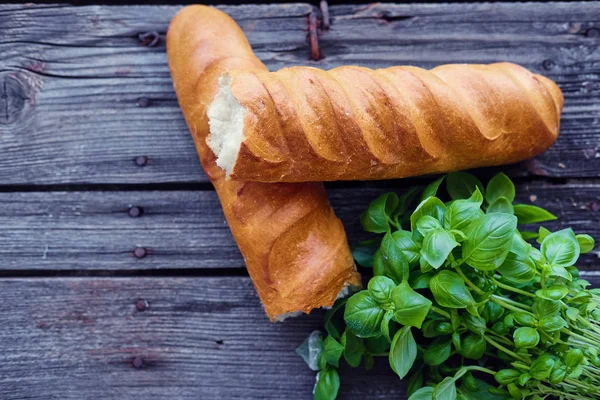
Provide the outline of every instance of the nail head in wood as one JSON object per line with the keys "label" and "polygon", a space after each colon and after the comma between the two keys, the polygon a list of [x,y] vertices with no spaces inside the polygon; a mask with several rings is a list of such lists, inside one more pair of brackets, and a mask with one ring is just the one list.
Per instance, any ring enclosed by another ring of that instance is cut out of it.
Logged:
{"label": "nail head in wood", "polygon": [[141,247],[138,247],[134,249],[134,256],[139,259],[140,259],[144,258],[147,254],[147,250],[145,248]]}
{"label": "nail head in wood", "polygon": [[142,216],[144,211],[142,207],[132,206],[131,208],[130,206],[128,213],[130,217],[135,218]]}
{"label": "nail head in wood", "polygon": [[149,305],[147,301],[142,299],[141,299],[136,302],[136,309],[138,312],[142,312],[146,310],[147,309]]}
{"label": "nail head in wood", "polygon": [[586,36],[591,38],[595,38],[600,36],[600,29],[596,28],[588,28],[586,32]]}
{"label": "nail head in wood", "polygon": [[147,165],[149,160],[147,156],[138,156],[135,160],[136,165],[141,167]]}
{"label": "nail head in wood", "polygon": [[555,67],[555,63],[553,60],[547,59],[543,61],[542,66],[545,70],[550,70],[554,68]]}
{"label": "nail head in wood", "polygon": [[146,97],[140,97],[137,101],[137,106],[141,108],[145,108],[149,106],[150,104],[150,100]]}
{"label": "nail head in wood", "polygon": [[137,356],[133,358],[132,363],[133,367],[138,369],[143,367],[143,359],[141,356]]}

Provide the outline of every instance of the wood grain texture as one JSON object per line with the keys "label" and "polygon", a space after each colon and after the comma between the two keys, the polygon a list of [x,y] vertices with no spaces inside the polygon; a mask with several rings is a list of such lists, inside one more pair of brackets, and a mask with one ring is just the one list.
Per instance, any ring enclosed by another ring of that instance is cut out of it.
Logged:
{"label": "wood grain texture", "polygon": [[[299,399],[311,399],[315,375],[293,351],[313,329],[322,329],[322,310],[275,325],[268,322],[249,279],[239,278],[78,278],[0,279],[0,300],[9,313],[3,313],[0,335],[0,397],[4,399],[155,399]],[[375,370],[351,369],[342,363],[340,399],[405,398],[404,386],[388,367],[386,358],[377,358]],[[600,282],[598,275],[584,275],[596,287]]]}
{"label": "wood grain texture", "polygon": [[[58,5],[0,5],[0,99],[0,182],[5,185],[47,184],[205,182],[192,141],[179,110],[168,72],[164,43],[164,33],[178,6],[71,7]],[[373,67],[405,64],[432,67],[442,63],[514,61],[556,80],[565,93],[565,108],[560,139],[550,151],[530,162],[506,169],[524,175],[575,177],[597,176],[600,168],[600,40],[598,19],[600,4],[591,3],[474,4],[457,6],[445,4],[345,6],[330,6],[331,28],[319,38],[324,59],[316,62],[308,60],[310,51],[306,38],[306,17],[312,9],[309,4],[297,4],[221,7],[240,23],[259,57],[272,69],[298,64],[329,68],[350,63]],[[153,31],[160,37],[152,47],[154,35],[138,36]]]}
{"label": "wood grain texture", "polygon": [[[244,264],[222,214],[216,194],[212,191],[119,191],[115,192],[56,192],[0,193],[0,270],[130,270],[218,268],[243,268]],[[580,233],[588,233],[600,240],[600,183],[578,182],[563,184],[533,182],[517,184],[517,201],[542,206],[556,214],[560,219],[543,225],[551,229],[570,227]],[[343,221],[351,245],[369,237],[360,227],[359,216],[378,195],[387,191],[402,193],[403,188],[393,181],[383,187],[357,188],[329,188],[329,198],[337,214]],[[582,257],[579,266],[591,268],[600,266],[600,248]],[[135,248],[146,248],[143,258],[135,258]],[[130,217],[131,206],[142,212],[141,216]]]}
{"label": "wood grain texture", "polygon": [[[9,313],[3,313],[0,335],[0,398],[7,399],[183,399],[311,399],[315,375],[294,351],[311,331],[322,327],[322,312],[276,324],[269,323],[248,277],[231,278],[104,278],[0,279],[0,299]],[[374,371],[341,369],[341,399],[404,398],[404,388],[386,365],[387,359],[380,358]],[[367,379],[378,384],[365,385]]]}

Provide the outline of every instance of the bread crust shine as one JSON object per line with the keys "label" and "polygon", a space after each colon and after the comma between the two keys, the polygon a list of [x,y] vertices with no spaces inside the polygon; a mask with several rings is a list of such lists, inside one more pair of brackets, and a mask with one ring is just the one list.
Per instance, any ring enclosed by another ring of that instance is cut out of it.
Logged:
{"label": "bread crust shine", "polygon": [[242,31],[230,17],[216,9],[204,6],[191,6],[185,8],[173,18],[167,36],[167,46],[170,69],[178,99],[197,148],[203,168],[216,189],[233,235],[246,262],[247,268],[268,316],[272,321],[283,314],[298,311],[307,313],[312,309],[333,304],[339,292],[348,285],[360,285],[360,277],[356,271],[341,222],[335,215],[327,200],[322,183],[273,184],[233,181],[226,181],[223,171],[215,165],[215,157],[204,141],[209,132],[206,108],[218,92],[218,77],[228,70],[267,72],[266,68],[254,55]]}
{"label": "bread crust shine", "polygon": [[549,79],[512,63],[498,63],[489,65],[445,65],[429,70],[413,67],[394,67],[375,70],[354,66],[345,66],[326,71],[310,67],[291,67],[276,72],[258,71],[230,71],[230,91],[246,110],[243,132],[245,136],[229,178],[268,182],[286,182],[388,179],[511,163],[532,157],[547,149],[557,138],[564,97],[557,85]]}

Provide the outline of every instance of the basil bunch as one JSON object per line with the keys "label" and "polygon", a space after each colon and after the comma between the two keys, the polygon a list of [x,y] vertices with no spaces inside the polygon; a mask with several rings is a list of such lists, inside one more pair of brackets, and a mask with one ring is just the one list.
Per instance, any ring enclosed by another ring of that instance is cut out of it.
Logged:
{"label": "basil bunch", "polygon": [[[594,240],[588,235],[576,235],[570,228],[552,232],[542,227],[537,231],[518,231],[517,225],[548,221],[557,218],[544,209],[530,205],[514,204],[515,188],[508,176],[499,173],[484,187],[475,176],[457,171],[439,179],[423,189],[413,188],[400,197],[389,192],[374,200],[361,218],[364,230],[384,235],[360,244],[352,253],[361,266],[374,269],[367,288],[337,302],[325,316],[325,335],[315,331],[298,350],[310,367],[318,372],[314,395],[316,400],[336,398],[340,382],[337,370],[342,357],[352,368],[364,364],[367,369],[373,366],[375,357],[387,357],[391,368],[401,379],[410,375],[407,388],[410,400],[527,399],[537,400],[552,396],[564,399],[600,399],[600,289],[587,289],[590,283],[581,278],[574,265],[580,254],[593,250]],[[450,201],[444,202],[436,195],[445,177]],[[527,241],[536,239],[539,249]],[[473,375],[488,376],[488,381],[477,378]]]}

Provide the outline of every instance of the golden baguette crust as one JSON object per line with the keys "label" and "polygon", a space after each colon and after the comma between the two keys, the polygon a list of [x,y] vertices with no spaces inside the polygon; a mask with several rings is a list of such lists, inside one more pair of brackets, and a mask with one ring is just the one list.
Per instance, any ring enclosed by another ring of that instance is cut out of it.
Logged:
{"label": "golden baguette crust", "polygon": [[396,178],[511,163],[532,157],[547,149],[557,138],[563,102],[562,92],[553,81],[509,62],[488,65],[444,65],[428,71],[414,67],[396,67],[374,70],[353,66],[340,67],[327,71],[309,67],[286,68],[276,72],[256,71],[230,71],[232,93],[247,111],[244,122],[244,139],[229,178],[268,182],[289,182]]}
{"label": "golden baguette crust", "polygon": [[167,42],[169,64],[177,96],[189,128],[193,136],[203,167],[214,186],[222,203],[224,213],[267,314],[272,321],[284,313],[299,311],[307,313],[312,309],[333,304],[339,292],[348,284],[359,285],[360,279],[349,250],[343,226],[330,207],[322,183],[282,184],[248,183],[236,181],[226,181],[223,171],[216,166],[214,156],[204,141],[209,132],[206,108],[218,91],[218,77],[229,68],[237,68],[241,70],[267,71],[266,67],[255,57],[242,31],[231,18],[222,12],[206,6],[191,6],[185,8],[175,16],[169,27]]}

